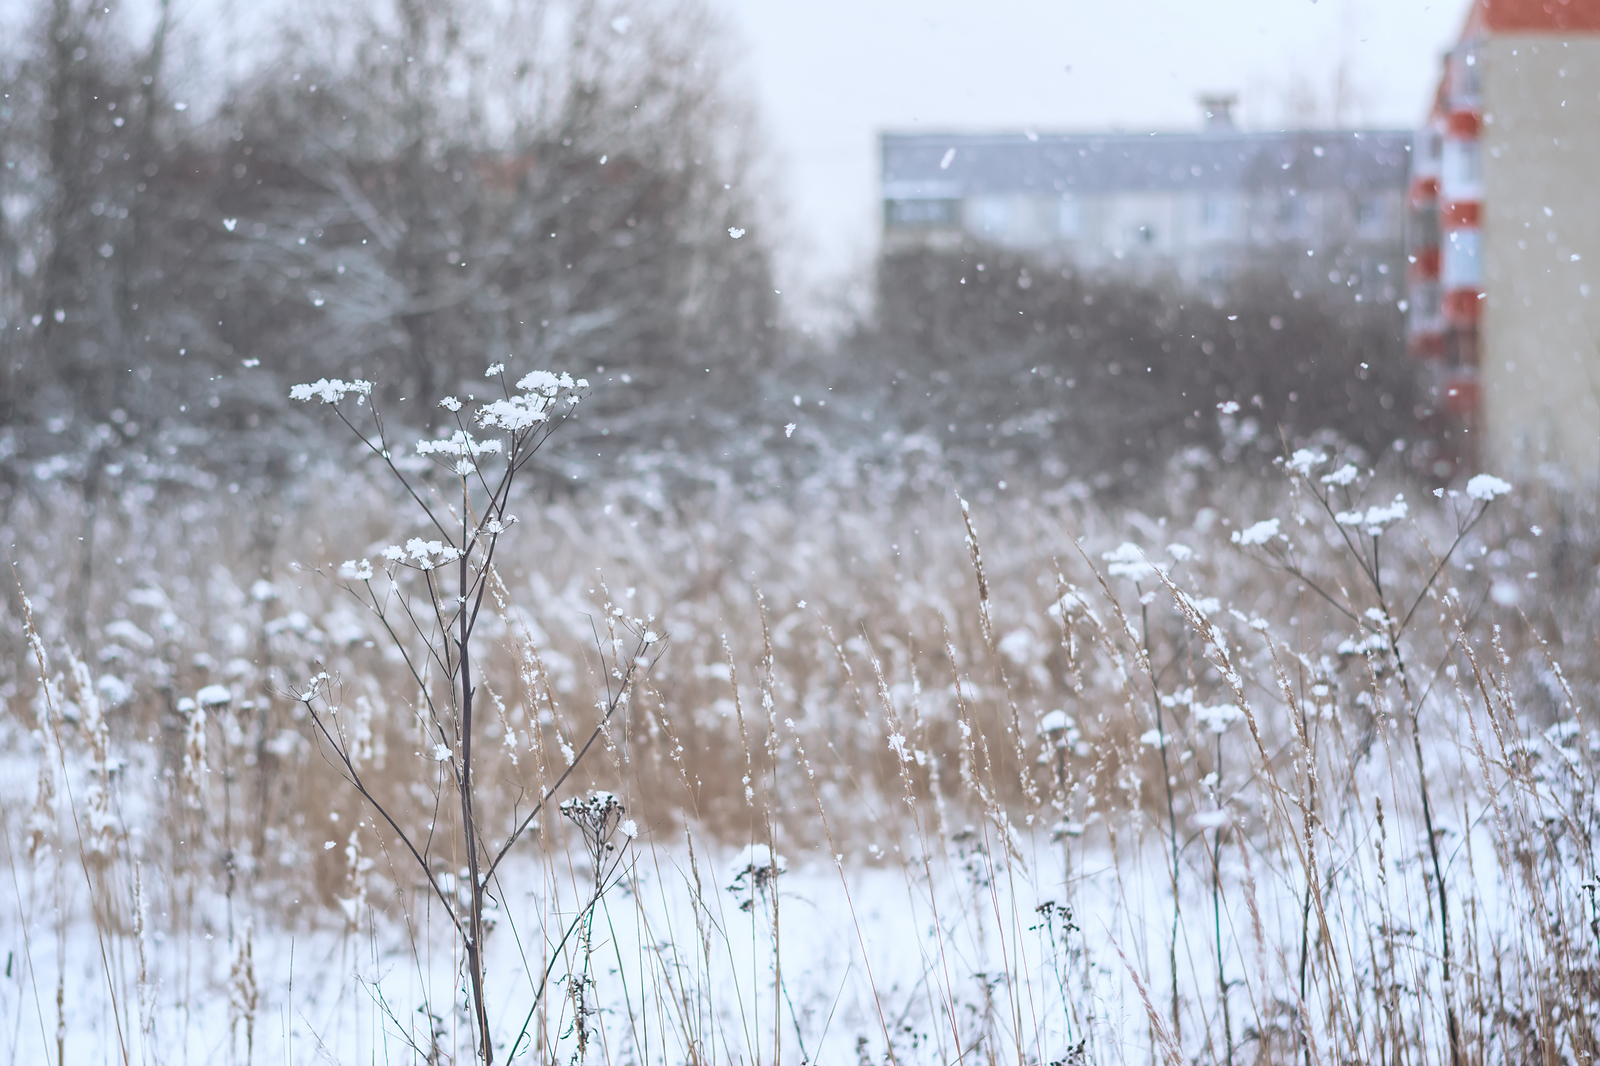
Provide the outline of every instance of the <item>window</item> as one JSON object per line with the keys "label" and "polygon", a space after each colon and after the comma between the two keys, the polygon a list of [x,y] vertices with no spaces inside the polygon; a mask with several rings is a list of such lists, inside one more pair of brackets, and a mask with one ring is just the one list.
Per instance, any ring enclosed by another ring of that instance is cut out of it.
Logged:
{"label": "window", "polygon": [[1073,238],[1080,235],[1082,227],[1082,206],[1080,202],[1071,198],[1064,198],[1058,203],[1057,214],[1057,232],[1059,236],[1066,238]]}
{"label": "window", "polygon": [[1383,198],[1375,195],[1366,195],[1357,198],[1355,212],[1357,228],[1365,234],[1381,234],[1386,228],[1388,213]]}
{"label": "window", "polygon": [[1453,195],[1477,189],[1481,181],[1481,164],[1478,141],[1448,138],[1444,142],[1442,153],[1441,178],[1442,190]]}
{"label": "window", "polygon": [[904,200],[889,200],[885,202],[886,225],[892,228],[928,228],[955,225],[958,213],[959,201],[947,199],[908,199]]}
{"label": "window", "polygon": [[1011,215],[1010,206],[1005,200],[994,198],[975,198],[970,205],[969,219],[972,230],[983,236],[995,238],[1002,237],[1008,229]]}
{"label": "window", "polygon": [[1480,248],[1480,232],[1473,230],[1457,230],[1449,233],[1442,247],[1441,266],[1441,283],[1446,290],[1478,287],[1482,279],[1479,254]]}

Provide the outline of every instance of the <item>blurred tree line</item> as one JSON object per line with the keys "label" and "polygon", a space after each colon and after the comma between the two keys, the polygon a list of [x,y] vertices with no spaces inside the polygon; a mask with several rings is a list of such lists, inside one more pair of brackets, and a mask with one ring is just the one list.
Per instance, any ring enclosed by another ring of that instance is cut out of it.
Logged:
{"label": "blurred tree line", "polygon": [[[817,343],[779,322],[765,222],[773,211],[752,193],[752,119],[723,86],[717,27],[695,0],[623,7],[611,0],[363,0],[283,11],[224,75],[199,43],[177,48],[169,0],[147,0],[138,17],[90,0],[33,0],[0,49],[0,495],[66,483],[78,492],[88,537],[97,501],[120,489],[229,485],[270,495],[328,450],[324,425],[288,407],[289,385],[323,376],[374,378],[403,438],[436,425],[438,396],[482,391],[489,362],[567,370],[603,387],[549,460],[552,479],[625,458],[705,470],[724,462],[758,489],[831,467],[889,461],[908,439],[936,440],[940,463],[997,476],[1072,477],[1099,488],[1140,483],[1196,445],[1212,456],[1278,455],[1283,441],[1331,431],[1375,454],[1418,435],[1419,402],[1396,305],[1331,288],[1298,292],[1270,259],[1214,301],[1155,284],[1086,276],[983,245],[882,254],[875,268],[875,311],[844,337]],[[833,399],[792,442],[784,428],[800,396]],[[1429,440],[1406,454],[1428,460]]]}
{"label": "blurred tree line", "polygon": [[175,50],[169,0],[155,0],[141,21],[97,0],[37,0],[0,52],[0,493],[44,479],[79,485],[87,508],[114,484],[280,483],[317,454],[315,431],[286,401],[290,384],[332,375],[377,379],[391,417],[420,432],[442,415],[428,405],[446,393],[481,394],[490,362],[555,368],[607,382],[567,449],[594,452],[580,435],[685,443],[732,428],[776,342],[770,264],[745,181],[750,165],[748,119],[721,89],[711,20],[692,0],[627,11],[601,0],[554,0],[499,6],[492,0],[383,0],[285,11],[232,77],[218,75],[199,44]]}
{"label": "blurred tree line", "polygon": [[1418,420],[1428,415],[1404,346],[1404,315],[1394,301],[1333,286],[1296,288],[1298,272],[1264,254],[1253,269],[1214,294],[1186,293],[1174,283],[1080,274],[1020,253],[971,242],[963,247],[909,249],[882,255],[876,264],[874,319],[847,343],[861,356],[844,364],[853,391],[871,395],[905,433],[923,433],[959,464],[991,476],[1074,478],[1100,489],[1148,484],[1172,458],[1196,447],[1210,460],[1278,457],[1287,443],[1320,435],[1349,442],[1373,457],[1402,444],[1417,465],[1440,453]]}

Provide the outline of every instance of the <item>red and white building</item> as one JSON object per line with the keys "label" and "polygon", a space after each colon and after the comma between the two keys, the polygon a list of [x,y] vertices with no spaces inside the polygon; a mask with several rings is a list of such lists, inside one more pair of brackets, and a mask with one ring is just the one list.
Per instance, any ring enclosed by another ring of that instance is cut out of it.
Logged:
{"label": "red and white building", "polygon": [[1555,463],[1584,478],[1600,477],[1600,0],[1473,0],[1459,44],[1447,55],[1433,111],[1415,138],[1409,198],[1409,349],[1424,364],[1436,406],[1454,418],[1464,455],[1506,469]]}

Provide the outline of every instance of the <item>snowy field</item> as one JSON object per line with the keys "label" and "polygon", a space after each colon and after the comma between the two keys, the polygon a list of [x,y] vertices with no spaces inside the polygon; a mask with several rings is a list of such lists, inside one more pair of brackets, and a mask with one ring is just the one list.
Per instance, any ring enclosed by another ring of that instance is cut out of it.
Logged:
{"label": "snowy field", "polygon": [[[651,1063],[1280,1061],[1575,1061],[1593,1050],[1596,984],[1595,765],[1592,545],[1581,503],[1548,484],[1481,477],[1436,497],[1308,448],[1264,484],[1175,467],[1166,494],[1141,508],[1093,509],[1074,491],[956,498],[870,484],[777,501],[707,494],[676,507],[648,480],[505,512],[479,502],[449,515],[497,538],[493,569],[464,565],[406,514],[414,499],[341,474],[283,507],[282,534],[267,550],[219,504],[155,513],[133,498],[101,516],[100,542],[127,548],[96,581],[81,638],[46,550],[17,571],[33,613],[13,616],[3,790],[12,902],[5,909],[4,1041],[13,1062],[467,1062],[486,1027],[495,1061]],[[464,746],[457,606],[487,603],[473,625],[474,752]],[[457,441],[445,462],[516,463],[515,427],[501,453]],[[10,533],[47,526],[48,512],[16,506]],[[463,833],[461,792],[472,793],[474,837]]]}

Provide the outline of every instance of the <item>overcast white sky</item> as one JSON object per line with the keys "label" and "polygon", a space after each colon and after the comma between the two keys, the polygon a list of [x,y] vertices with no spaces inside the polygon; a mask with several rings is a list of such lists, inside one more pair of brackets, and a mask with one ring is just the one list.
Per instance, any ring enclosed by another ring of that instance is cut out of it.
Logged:
{"label": "overcast white sky", "polygon": [[737,81],[755,96],[772,162],[771,185],[788,206],[783,273],[791,285],[839,277],[869,262],[878,230],[876,135],[883,130],[1002,130],[1183,129],[1199,125],[1198,92],[1238,92],[1240,125],[1256,128],[1332,124],[1411,127],[1423,117],[1436,80],[1439,56],[1458,34],[1468,0],[849,0],[712,0],[725,11],[744,67]]}

